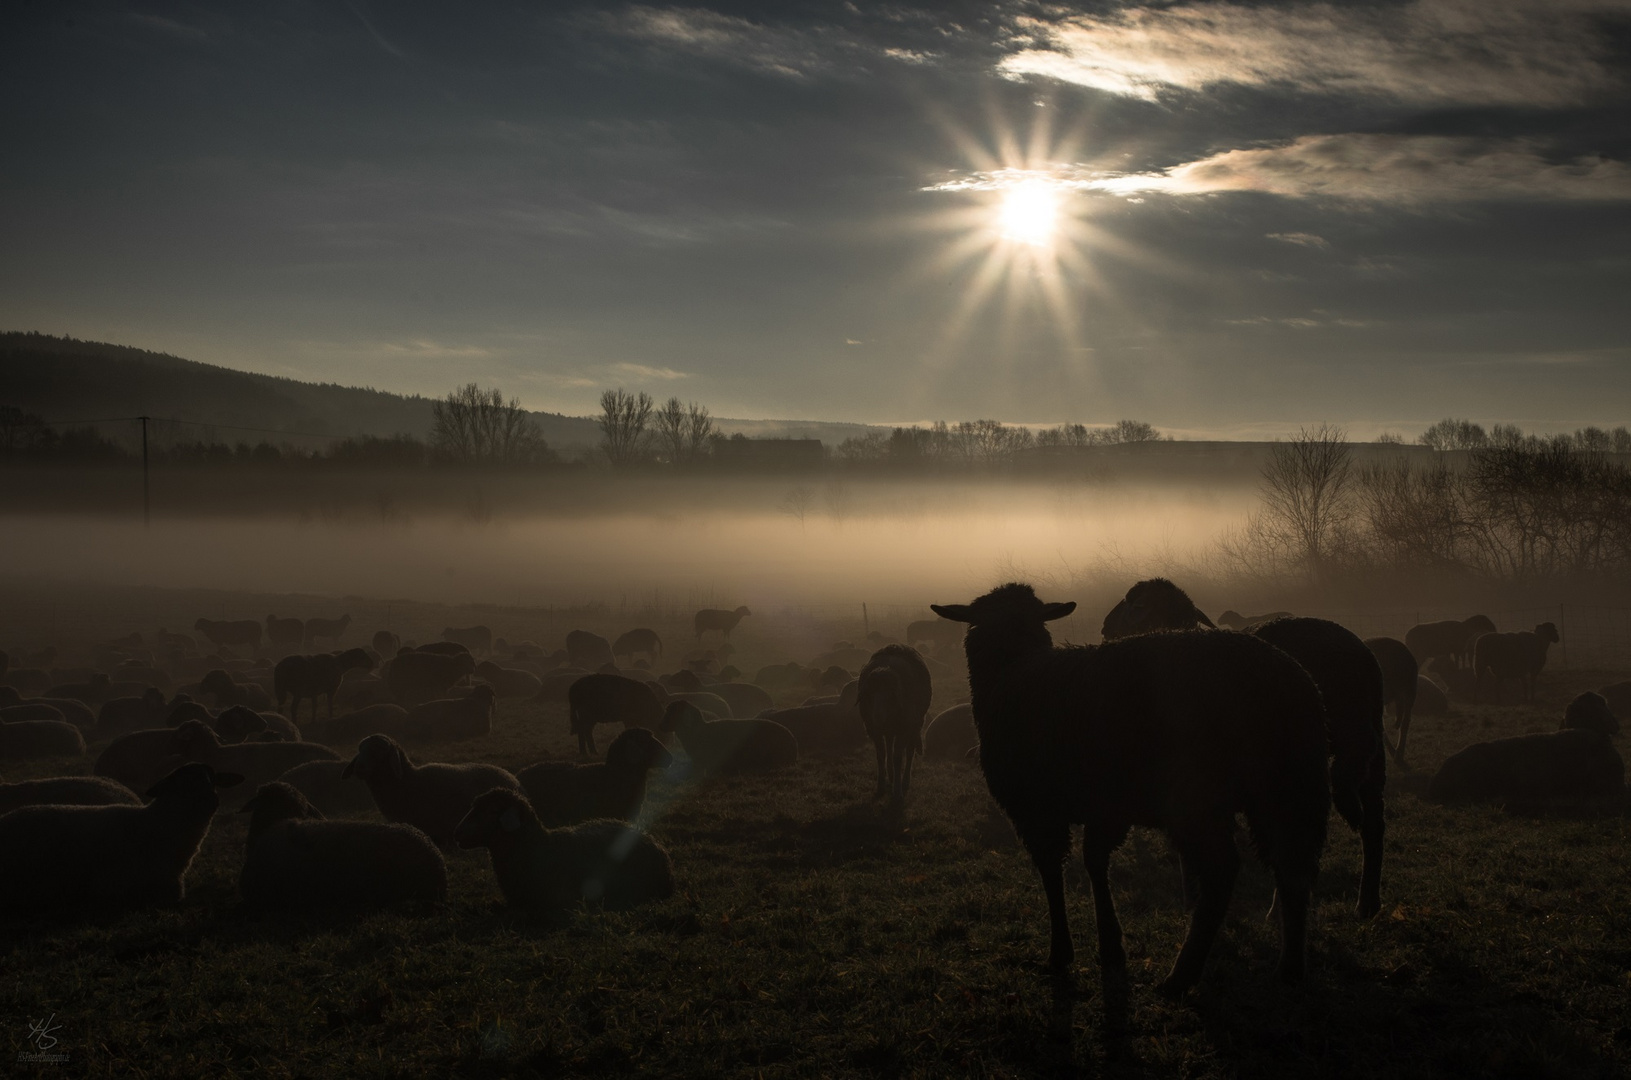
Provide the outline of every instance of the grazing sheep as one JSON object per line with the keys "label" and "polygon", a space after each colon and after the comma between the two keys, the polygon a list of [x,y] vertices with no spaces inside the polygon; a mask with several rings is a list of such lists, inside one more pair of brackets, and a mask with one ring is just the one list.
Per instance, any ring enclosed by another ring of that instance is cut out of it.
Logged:
{"label": "grazing sheep", "polygon": [[1375,637],[1364,641],[1380,668],[1383,679],[1384,702],[1394,705],[1395,715],[1394,726],[1398,733],[1397,744],[1390,742],[1389,747],[1397,763],[1403,766],[1409,729],[1421,679],[1417,659],[1404,643],[1390,637]]}
{"label": "grazing sheep", "polygon": [[275,781],[263,785],[239,812],[252,813],[239,885],[245,903],[267,908],[350,907],[380,907],[407,901],[444,902],[447,896],[446,860],[428,836],[410,825],[329,820],[289,783]]}
{"label": "grazing sheep", "polygon": [[750,717],[758,715],[762,710],[774,708],[774,701],[768,693],[756,685],[722,682],[708,686],[706,691],[723,700],[729,708],[729,714],[738,717]]}
{"label": "grazing sheep", "polygon": [[1438,717],[1450,715],[1449,699],[1442,688],[1426,676],[1418,676],[1416,695],[1412,711],[1413,715]]}
{"label": "grazing sheep", "polygon": [[979,739],[974,720],[972,706],[966,702],[947,708],[933,718],[924,733],[924,756],[931,759],[964,760],[970,750],[978,745]]}
{"label": "grazing sheep", "polygon": [[25,806],[0,817],[0,910],[50,912],[73,907],[123,907],[178,903],[184,896],[184,877],[201,844],[220,801],[216,790],[241,784],[241,776],[217,772],[205,763],[180,765],[147,791],[148,804],[84,806],[46,805]]}
{"label": "grazing sheep", "polygon": [[194,628],[207,640],[219,647],[240,646],[259,647],[262,639],[262,624],[253,620],[227,621],[217,621],[201,618],[196,621]]}
{"label": "grazing sheep", "polygon": [[1405,634],[1405,643],[1420,665],[1424,666],[1431,660],[1441,660],[1456,668],[1471,666],[1473,645],[1477,637],[1483,634],[1497,632],[1494,623],[1485,615],[1475,615],[1463,620],[1445,620],[1415,625]]}
{"label": "grazing sheep", "polygon": [[599,673],[581,676],[571,684],[568,693],[570,731],[578,737],[580,755],[594,756],[597,752],[593,735],[594,726],[604,723],[619,723],[625,728],[638,726],[654,730],[662,719],[665,694],[660,697],[660,688],[625,676]]}
{"label": "grazing sheep", "polygon": [[306,623],[298,618],[279,618],[274,615],[268,615],[266,619],[266,639],[270,645],[285,648],[300,648],[306,639]]}
{"label": "grazing sheep", "polygon": [[401,647],[401,640],[398,635],[388,630],[381,629],[375,632],[371,639],[371,647],[382,657],[395,656]]}
{"label": "grazing sheep", "polygon": [[406,722],[412,741],[439,742],[463,740],[482,737],[491,733],[495,699],[492,687],[478,684],[467,697],[435,700],[418,705],[408,711]]}
{"label": "grazing sheep", "polygon": [[694,627],[696,638],[700,639],[705,632],[718,630],[726,640],[743,617],[751,615],[750,610],[745,606],[740,606],[733,611],[727,611],[719,609],[703,609],[698,611],[694,617]]}
{"label": "grazing sheep", "polygon": [[107,778],[91,776],[65,776],[0,784],[0,816],[23,806],[42,805],[75,805],[90,806],[113,805],[142,805],[142,799],[123,785]]}
{"label": "grazing sheep", "polygon": [[238,683],[226,670],[217,669],[207,673],[198,685],[201,691],[211,695],[218,707],[241,705],[257,710],[272,710],[277,706],[269,692],[257,683]]}
{"label": "grazing sheep", "polygon": [[643,728],[629,728],[613,738],[603,763],[542,762],[528,767],[515,774],[540,820],[547,827],[567,826],[598,818],[635,821],[645,801],[649,770],[669,768],[674,758],[652,732]]}
{"label": "grazing sheep", "polygon": [[1492,619],[1482,614],[1476,614],[1461,621],[1465,633],[1462,650],[1452,658],[1457,665],[1470,668],[1473,663],[1473,647],[1477,638],[1484,634],[1497,632],[1497,628]]}
{"label": "grazing sheep", "polygon": [[628,657],[632,659],[637,654],[644,654],[655,662],[662,654],[662,641],[655,631],[647,628],[638,628],[624,633],[617,638],[611,647],[614,657]]}
{"label": "grazing sheep", "polygon": [[567,828],[545,829],[523,794],[508,790],[494,790],[479,796],[457,828],[456,838],[460,848],[488,847],[499,886],[510,906],[559,913],[583,904],[619,911],[673,895],[674,889],[672,863],[666,851],[644,833],[620,821],[597,820]]}
{"label": "grazing sheep", "polygon": [[934,605],[936,614],[970,625],[965,642],[981,761],[991,794],[1007,812],[1043,879],[1051,922],[1050,967],[1066,973],[1074,957],[1064,902],[1062,863],[1070,848],[1072,823],[1084,824],[1084,861],[1093,887],[1101,967],[1122,972],[1127,962],[1108,882],[1108,857],[1135,824],[1164,828],[1181,857],[1198,899],[1186,941],[1161,991],[1173,995],[1195,985],[1227,909],[1238,865],[1235,814],[1244,810],[1255,845],[1275,874],[1282,941],[1280,975],[1293,981],[1303,975],[1307,904],[1324,842],[1330,799],[1324,714],[1317,688],[1297,663],[1263,640],[1244,634],[1184,631],[1136,636],[1094,647],[1055,648],[1045,623],[1071,614],[1075,603],[1044,604],[1027,585],[1007,584],[965,605]]}
{"label": "grazing sheep", "polygon": [[688,701],[673,701],[667,707],[658,730],[676,733],[692,764],[693,774],[700,777],[768,772],[796,765],[798,744],[792,732],[783,725],[767,719],[707,719],[701,710]]}
{"label": "grazing sheep", "polygon": [[1289,617],[1292,613],[1284,611],[1279,611],[1253,616],[1245,616],[1233,610],[1226,610],[1219,617],[1216,623],[1227,628],[1244,631],[1252,629],[1259,625],[1281,618]]}
{"label": "grazing sheep", "polygon": [[1631,715],[1631,680],[1605,686],[1599,691],[1612,711],[1617,715]]}
{"label": "grazing sheep", "polygon": [[858,678],[857,708],[876,751],[878,770],[876,797],[887,796],[893,805],[903,804],[909,788],[912,757],[922,749],[922,733],[932,697],[931,677],[921,655],[909,645],[890,645],[876,651],[867,662]]}
{"label": "grazing sheep", "polygon": [[344,776],[348,761],[320,761],[300,764],[280,775],[278,780],[298,790],[311,804],[328,817],[340,817],[377,812],[373,796],[366,785],[359,778]]}
{"label": "grazing sheep", "polygon": [[163,693],[156,688],[150,688],[139,697],[127,697],[111,699],[102,705],[97,716],[95,731],[98,738],[109,738],[132,731],[163,726],[169,707]]}
{"label": "grazing sheep", "polygon": [[468,651],[449,656],[430,652],[410,651],[397,655],[390,663],[385,674],[385,682],[393,698],[400,704],[411,706],[441,696],[451,686],[474,673],[475,663]]}
{"label": "grazing sheep", "polygon": [[344,635],[351,622],[351,616],[347,613],[336,619],[311,618],[306,620],[304,646],[310,648],[320,640],[336,641]]}
{"label": "grazing sheep", "polygon": [[1620,723],[1602,695],[1588,691],[1574,698],[1567,707],[1560,729],[1580,729],[1597,731],[1607,735],[1617,735],[1620,731]]}
{"label": "grazing sheep", "polygon": [[1537,625],[1534,630],[1511,633],[1484,633],[1473,642],[1474,670],[1481,686],[1487,674],[1493,683],[1495,701],[1500,702],[1502,683],[1509,678],[1518,678],[1524,685],[1524,701],[1533,701],[1536,678],[1544,666],[1549,645],[1561,641],[1556,626],[1548,621]]}
{"label": "grazing sheep", "polygon": [[363,648],[354,648],[338,654],[293,655],[284,657],[276,665],[273,673],[276,708],[283,709],[286,698],[292,698],[291,718],[297,722],[301,700],[310,699],[312,720],[317,720],[318,697],[327,697],[329,718],[334,716],[334,698],[347,671],[371,671],[376,665],[373,657]]}
{"label": "grazing sheep", "polygon": [[615,664],[611,643],[606,639],[589,631],[573,630],[566,635],[565,644],[568,665],[593,670],[608,664]]}
{"label": "grazing sheep", "polygon": [[212,726],[223,741],[234,742],[253,737],[267,737],[287,741],[302,741],[302,732],[294,722],[276,712],[258,712],[242,706],[232,706],[220,712]]}
{"label": "grazing sheep", "polygon": [[474,674],[490,685],[499,698],[535,698],[542,689],[542,682],[537,675],[522,669],[504,668],[489,660],[476,665]]}
{"label": "grazing sheep", "polygon": [[0,760],[25,760],[55,757],[79,757],[86,753],[86,744],[79,728],[59,719],[40,719],[8,719],[7,715],[13,709],[0,709]]}
{"label": "grazing sheep", "polygon": [[498,787],[520,794],[520,784],[510,772],[496,766],[480,763],[415,765],[404,750],[389,736],[375,734],[360,741],[356,755],[341,775],[346,778],[356,776],[366,783],[379,810],[388,821],[407,823],[420,829],[438,843],[449,842],[477,796]]}
{"label": "grazing sheep", "polygon": [[1569,729],[1550,733],[1525,735],[1469,745],[1446,760],[1432,780],[1427,793],[1431,800],[1447,803],[1504,802],[1520,805],[1616,801],[1624,798],[1624,763],[1607,735],[1595,730]]}
{"label": "grazing sheep", "polygon": [[328,747],[308,742],[255,742],[225,743],[212,728],[190,719],[174,730],[172,745],[183,761],[203,762],[219,770],[227,770],[244,776],[250,785],[236,795],[237,799],[249,798],[253,788],[277,778],[297,765],[316,760],[339,760],[339,756]]}
{"label": "grazing sheep", "polygon": [[492,630],[483,624],[465,628],[445,627],[441,634],[442,640],[463,645],[473,653],[479,652],[485,654],[491,653],[493,644]]}
{"label": "grazing sheep", "polygon": [[1194,605],[1185,591],[1166,578],[1152,578],[1135,583],[1104,619],[1101,632],[1105,641],[1161,630],[1175,630],[1201,627],[1214,628],[1212,621]]}

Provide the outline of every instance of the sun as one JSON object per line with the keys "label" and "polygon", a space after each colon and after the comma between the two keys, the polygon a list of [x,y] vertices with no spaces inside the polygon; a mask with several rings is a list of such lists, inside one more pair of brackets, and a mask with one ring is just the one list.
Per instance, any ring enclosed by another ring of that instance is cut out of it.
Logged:
{"label": "sun", "polygon": [[999,227],[1004,239],[1036,247],[1045,247],[1051,244],[1057,231],[1058,209],[1057,193],[1052,185],[1039,181],[1026,181],[1011,186],[1002,194],[997,210]]}

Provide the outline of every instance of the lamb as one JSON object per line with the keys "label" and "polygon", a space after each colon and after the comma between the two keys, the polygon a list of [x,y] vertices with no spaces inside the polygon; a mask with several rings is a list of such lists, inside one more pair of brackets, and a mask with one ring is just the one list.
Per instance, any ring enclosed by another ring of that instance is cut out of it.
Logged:
{"label": "lamb", "polygon": [[643,653],[655,662],[662,654],[662,641],[655,631],[647,628],[638,628],[626,632],[619,636],[613,644],[611,650],[614,657],[627,657],[632,660],[635,655]]}
{"label": "lamb", "polygon": [[594,673],[577,678],[568,689],[570,731],[578,737],[580,754],[592,756],[597,753],[593,735],[594,726],[603,723],[621,723],[624,728],[637,726],[655,729],[662,718],[663,699],[659,697],[659,687],[620,675]]}
{"label": "lamb", "polygon": [[698,611],[694,617],[694,627],[696,638],[700,640],[705,632],[718,630],[726,640],[743,617],[751,615],[750,610],[745,606],[739,606],[733,612],[717,609],[703,609]]}
{"label": "lamb", "polygon": [[327,747],[311,742],[268,742],[224,743],[213,729],[191,719],[174,730],[172,745],[183,761],[201,761],[219,770],[227,770],[244,776],[250,786],[238,794],[238,798],[249,798],[253,788],[276,778],[297,765],[314,760],[339,760],[339,756]]}
{"label": "lamb", "polygon": [[694,776],[709,776],[768,772],[795,766],[799,745],[792,732],[781,724],[765,719],[707,719],[695,705],[685,701],[674,701],[667,706],[658,730],[676,733],[691,762]]}
{"label": "lamb", "polygon": [[262,638],[262,624],[253,620],[227,621],[217,621],[199,618],[193,627],[207,640],[218,647],[231,646],[246,646],[259,648]]}
{"label": "lamb", "polygon": [[327,697],[329,718],[334,716],[334,698],[346,673],[351,670],[370,671],[376,666],[374,658],[363,648],[354,648],[338,654],[293,655],[282,658],[274,668],[273,678],[277,709],[283,709],[286,698],[292,698],[291,717],[297,722],[302,699],[310,699],[312,720],[317,720],[318,697]]}
{"label": "lamb", "polygon": [[959,761],[965,759],[969,751],[978,745],[979,739],[974,720],[972,706],[966,702],[949,707],[938,714],[930,722],[924,734],[924,754],[926,758]]}
{"label": "lamb", "polygon": [[90,806],[113,805],[142,805],[142,800],[132,791],[123,785],[106,778],[91,776],[65,776],[0,784],[0,816],[24,806],[41,805],[77,805]]}
{"label": "lamb", "polygon": [[306,640],[306,623],[297,618],[280,618],[269,614],[266,618],[266,638],[270,645],[288,648],[299,648]]}
{"label": "lamb", "polygon": [[909,787],[912,757],[922,749],[922,733],[932,696],[931,677],[921,655],[909,645],[888,645],[873,654],[858,677],[857,707],[876,750],[878,770],[876,797],[888,796],[891,804],[898,806],[904,803]]}
{"label": "lamb", "polygon": [[419,651],[409,651],[398,654],[390,663],[385,674],[386,684],[393,698],[400,704],[412,706],[437,697],[460,680],[474,674],[475,662],[467,651],[451,656]]}
{"label": "lamb", "polygon": [[278,780],[294,788],[327,818],[376,813],[374,798],[366,785],[359,779],[343,775],[349,763],[345,761],[329,761],[319,760],[300,764],[280,775]]}
{"label": "lamb", "polygon": [[490,685],[499,698],[519,698],[528,699],[536,697],[542,689],[542,681],[530,671],[512,668],[504,668],[488,660],[475,666],[474,674]]}
{"label": "lamb", "polygon": [[569,665],[590,670],[594,670],[608,664],[615,664],[611,643],[604,638],[591,632],[582,630],[573,630],[566,635],[565,646]]}
{"label": "lamb", "polygon": [[131,731],[163,726],[169,710],[164,694],[156,688],[151,687],[139,697],[114,698],[104,703],[98,712],[95,729],[98,738],[110,738]]}
{"label": "lamb", "polygon": [[1474,670],[1481,686],[1487,674],[1493,682],[1495,701],[1500,702],[1501,685],[1506,678],[1519,678],[1524,686],[1524,700],[1533,701],[1537,675],[1544,666],[1549,645],[1561,641],[1556,626],[1549,621],[1537,625],[1534,630],[1511,633],[1487,633],[1479,636],[1473,644]]}
{"label": "lamb", "polygon": [[410,825],[328,820],[291,784],[276,781],[262,785],[239,813],[251,813],[245,859],[238,886],[246,904],[268,908],[349,907],[380,907],[408,901],[445,902],[447,893],[447,871],[444,857],[428,836]]}
{"label": "lamb", "polygon": [[398,635],[388,630],[381,629],[375,632],[371,640],[371,645],[375,652],[384,657],[395,656],[401,647],[401,640]]}
{"label": "lamb", "polygon": [[645,801],[649,770],[668,769],[674,758],[652,732],[643,728],[628,728],[611,741],[604,763],[576,764],[565,762],[547,762],[531,765],[517,773],[517,778],[543,825],[547,827],[567,826],[598,818],[635,821]]}
{"label": "lamb", "polygon": [[27,912],[51,912],[76,906],[125,907],[178,903],[185,894],[185,873],[197,853],[220,801],[216,790],[241,784],[242,776],[217,772],[205,763],[189,763],[174,770],[148,790],[146,806],[120,805],[80,806],[48,805],[25,806],[0,817],[0,909]]}
{"label": "lamb", "polygon": [[1405,748],[1420,681],[1419,665],[1414,655],[1404,643],[1389,637],[1366,638],[1364,643],[1376,660],[1383,677],[1384,702],[1392,704],[1395,710],[1394,726],[1398,733],[1397,743],[1388,743],[1396,763],[1402,766],[1405,762]]}
{"label": "lamb", "polygon": [[492,652],[493,636],[491,629],[483,624],[465,628],[444,628],[441,634],[443,640],[464,645],[472,653],[479,652],[485,654]]}
{"label": "lamb", "polygon": [[671,896],[674,891],[672,864],[667,852],[644,833],[622,822],[598,820],[563,829],[545,829],[523,794],[507,790],[494,790],[479,796],[457,828],[456,839],[461,848],[488,847],[500,889],[510,906],[559,913],[587,904],[617,911]]}
{"label": "lamb", "polygon": [[1518,805],[1609,802],[1616,803],[1624,798],[1624,763],[1607,735],[1595,730],[1570,729],[1550,733],[1526,735],[1474,744],[1447,758],[1429,785],[1428,798],[1442,803],[1501,802]]}
{"label": "lamb", "polygon": [[358,777],[366,783],[380,811],[388,821],[406,823],[419,828],[439,844],[449,842],[477,796],[499,787],[520,794],[520,784],[512,774],[496,766],[480,763],[415,765],[403,749],[388,736],[375,734],[363,739],[342,777]]}
{"label": "lamb", "polygon": [[477,685],[467,697],[435,700],[416,706],[408,711],[406,723],[413,740],[428,742],[455,741],[482,737],[491,733],[494,708],[494,692],[489,685]]}
{"label": "lamb", "polygon": [[1266,642],[1245,634],[1186,631],[1136,636],[1094,647],[1055,648],[1045,624],[1074,612],[1074,602],[1043,604],[1028,586],[1012,582],[965,605],[935,605],[936,614],[970,625],[965,642],[981,763],[992,795],[1007,812],[1042,877],[1051,912],[1050,968],[1065,974],[1074,958],[1064,902],[1062,862],[1070,847],[1072,823],[1084,823],[1084,860],[1093,888],[1102,968],[1123,972],[1127,962],[1107,877],[1109,856],[1136,823],[1166,829],[1199,896],[1185,943],[1161,990],[1176,995],[1195,985],[1226,911],[1238,865],[1234,814],[1243,810],[1259,853],[1275,872],[1282,942],[1280,973],[1288,981],[1302,978],[1308,902],[1325,836],[1330,800],[1324,715],[1318,690],[1297,663]]}
{"label": "lamb", "polygon": [[218,707],[225,707],[233,705],[243,705],[256,710],[271,710],[276,706],[272,698],[265,688],[256,683],[239,683],[226,670],[216,669],[207,673],[199,684],[199,689],[213,697]]}
{"label": "lamb", "polygon": [[351,616],[347,613],[336,619],[311,618],[306,620],[304,645],[308,648],[312,647],[321,639],[336,641],[344,635],[351,622]]}
{"label": "lamb", "polygon": [[1224,627],[1243,631],[1250,630],[1259,625],[1281,618],[1289,617],[1292,613],[1284,611],[1279,611],[1253,616],[1245,616],[1233,610],[1226,610],[1219,616],[1217,623]]}
{"label": "lamb", "polygon": [[1597,731],[1607,735],[1617,735],[1620,731],[1620,723],[1602,695],[1589,691],[1578,695],[1567,707],[1559,730],[1580,729]]}
{"label": "lamb", "polygon": [[5,716],[13,709],[0,709],[0,759],[13,761],[57,757],[80,757],[86,753],[86,744],[79,728],[60,719],[26,719],[10,720]]}

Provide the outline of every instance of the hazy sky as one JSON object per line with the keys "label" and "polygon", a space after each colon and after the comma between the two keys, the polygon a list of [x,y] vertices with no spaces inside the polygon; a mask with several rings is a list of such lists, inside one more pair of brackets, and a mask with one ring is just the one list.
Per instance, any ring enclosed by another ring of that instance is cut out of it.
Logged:
{"label": "hazy sky", "polygon": [[988,416],[1017,421],[1144,419],[1189,433],[1277,432],[1313,420],[1412,432],[1445,414],[1549,426],[1631,422],[1631,0],[1409,0],[1387,3],[964,3],[460,4],[434,3],[76,4],[40,1],[0,15],[0,326],[114,341],[257,371],[432,394],[473,378],[499,384],[533,407],[585,414],[606,385],[699,399],[719,414],[884,421]]}

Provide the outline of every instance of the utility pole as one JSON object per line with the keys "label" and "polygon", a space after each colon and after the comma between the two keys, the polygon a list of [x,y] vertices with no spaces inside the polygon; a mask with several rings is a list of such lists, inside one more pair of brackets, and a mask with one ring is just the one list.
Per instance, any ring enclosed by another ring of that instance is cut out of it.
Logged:
{"label": "utility pole", "polygon": [[144,528],[150,528],[150,493],[149,470],[148,433],[148,416],[144,415],[137,418],[141,421],[142,429],[143,502]]}

